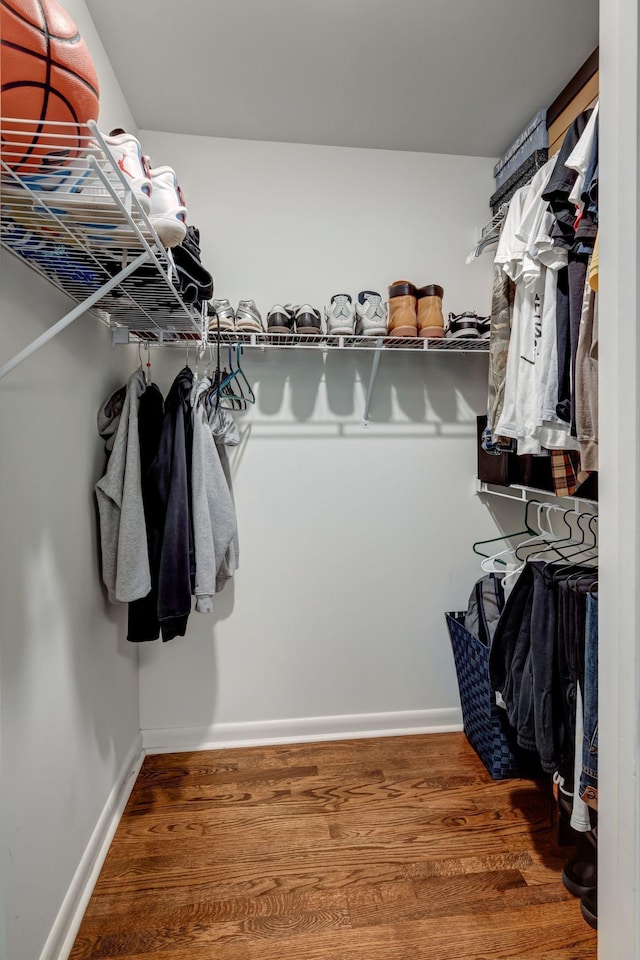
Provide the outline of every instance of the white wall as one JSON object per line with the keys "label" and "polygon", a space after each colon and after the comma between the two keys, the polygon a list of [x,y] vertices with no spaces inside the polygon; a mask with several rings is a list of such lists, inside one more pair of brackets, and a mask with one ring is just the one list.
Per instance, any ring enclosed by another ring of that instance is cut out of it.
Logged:
{"label": "white wall", "polygon": [[[0,612],[2,847],[6,956],[12,960],[54,958],[75,904],[73,878],[115,785],[125,773],[139,737],[137,651],[126,646],[124,611],[108,606],[99,582],[93,488],[105,461],[95,425],[98,406],[129,370],[129,357],[112,352],[107,331],[93,317],[84,317],[0,382]],[[2,272],[0,362],[4,362],[69,310],[69,301],[3,251]],[[87,39],[100,73],[104,126],[131,119],[82,0],[65,3]]]}
{"label": "white wall", "polygon": [[[246,368],[259,397],[251,413],[239,418],[244,441],[233,462],[241,540],[241,571],[221,596],[213,619],[193,614],[186,638],[140,649],[141,722],[148,746],[239,738],[338,734],[371,729],[457,721],[458,692],[442,613],[465,603],[478,568],[470,542],[495,530],[487,510],[472,493],[475,464],[475,416],[486,404],[487,357],[384,355],[374,395],[371,430],[363,431],[361,421],[371,355],[279,351],[246,356]],[[142,131],[141,139],[154,164],[170,163],[178,169],[193,223],[201,228],[204,259],[215,275],[217,296],[254,297],[263,312],[275,302],[308,300],[319,307],[335,292],[385,288],[396,276],[445,285],[445,310],[489,309],[491,275],[488,261],[466,268],[464,260],[487,213],[491,168],[489,160],[173,136]],[[152,351],[152,359],[163,388],[184,363],[184,351]]]}
{"label": "white wall", "polygon": [[137,125],[127,103],[89,11],[84,0],[62,0],[61,4],[73,18],[92,56],[100,84],[100,110],[98,121],[101,130],[107,133],[116,126],[121,127],[134,134],[137,132]]}

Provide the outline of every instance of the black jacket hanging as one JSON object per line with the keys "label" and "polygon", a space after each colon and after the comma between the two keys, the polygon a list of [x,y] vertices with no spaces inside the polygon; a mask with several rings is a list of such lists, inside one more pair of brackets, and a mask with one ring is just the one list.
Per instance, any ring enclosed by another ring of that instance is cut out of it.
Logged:
{"label": "black jacket hanging", "polygon": [[166,399],[164,416],[157,455],[148,472],[150,502],[154,537],[158,537],[159,544],[157,592],[157,611],[163,640],[167,641],[177,636],[184,636],[191,607],[191,585],[194,561],[191,509],[190,469],[192,438],[190,396],[193,382],[193,373],[186,366],[177,376]]}
{"label": "black jacket hanging", "polygon": [[155,384],[150,384],[145,391],[140,400],[138,419],[140,446],[142,495],[145,515],[152,587],[150,593],[145,597],[129,604],[128,617],[128,641],[139,642],[156,640],[159,636],[160,628],[158,617],[158,580],[163,524],[150,477],[150,469],[157,456],[163,423],[164,403],[161,392]]}

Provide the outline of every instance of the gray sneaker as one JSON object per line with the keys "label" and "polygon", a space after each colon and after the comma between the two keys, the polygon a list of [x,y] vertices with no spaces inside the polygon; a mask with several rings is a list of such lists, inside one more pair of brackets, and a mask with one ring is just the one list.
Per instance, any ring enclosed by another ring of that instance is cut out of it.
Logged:
{"label": "gray sneaker", "polygon": [[209,302],[209,330],[215,330],[220,329],[221,331],[234,332],[236,328],[234,311],[228,299],[218,299]]}
{"label": "gray sneaker", "polygon": [[241,300],[238,305],[235,316],[237,330],[242,332],[259,333],[264,333],[264,328],[261,315],[253,300]]}

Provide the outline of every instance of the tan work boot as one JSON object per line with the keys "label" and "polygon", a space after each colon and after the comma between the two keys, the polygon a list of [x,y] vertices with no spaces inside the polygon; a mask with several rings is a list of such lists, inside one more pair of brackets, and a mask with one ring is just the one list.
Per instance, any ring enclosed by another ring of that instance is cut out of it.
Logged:
{"label": "tan work boot", "polygon": [[417,337],[416,287],[408,281],[404,280],[393,281],[389,288],[389,312],[388,331],[390,336],[399,337]]}
{"label": "tan work boot", "polygon": [[418,336],[425,338],[444,338],[444,319],[442,309],[443,288],[434,284],[417,289],[417,312]]}

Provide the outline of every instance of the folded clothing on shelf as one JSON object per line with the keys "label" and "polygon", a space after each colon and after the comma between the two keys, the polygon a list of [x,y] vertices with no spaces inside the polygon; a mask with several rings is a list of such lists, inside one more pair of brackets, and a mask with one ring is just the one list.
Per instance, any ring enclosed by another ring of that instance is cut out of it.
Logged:
{"label": "folded clothing on shelf", "polygon": [[534,151],[508,179],[494,193],[491,197],[489,203],[493,214],[497,213],[503,203],[509,202],[518,189],[528,183],[534,175],[548,161],[548,149],[542,149]]}
{"label": "folded clothing on shelf", "polygon": [[522,165],[535,152],[541,150],[548,150],[547,110],[540,110],[514,141],[494,167],[494,175],[496,183],[496,189],[500,188]]}

